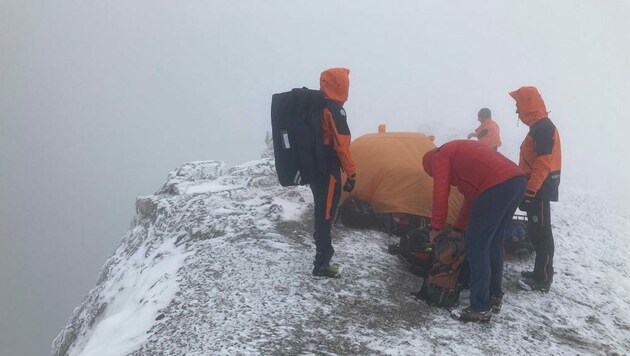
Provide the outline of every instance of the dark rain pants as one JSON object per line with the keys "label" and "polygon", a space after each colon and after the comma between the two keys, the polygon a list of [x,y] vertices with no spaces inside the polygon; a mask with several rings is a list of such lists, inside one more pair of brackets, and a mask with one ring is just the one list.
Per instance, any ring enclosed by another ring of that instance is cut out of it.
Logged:
{"label": "dark rain pants", "polygon": [[537,199],[533,200],[527,215],[528,219],[528,234],[534,246],[536,254],[534,269],[534,279],[540,282],[551,283],[554,275],[553,262],[555,247],[550,218],[550,200]]}
{"label": "dark rain pants", "polygon": [[318,269],[328,265],[334,253],[331,238],[331,230],[334,217],[341,193],[341,181],[339,160],[336,155],[328,154],[326,159],[328,171],[326,176],[310,184],[314,199],[314,224],[315,230],[314,237],[316,248],[316,253],[314,263],[314,267]]}
{"label": "dark rain pants", "polygon": [[516,209],[523,197],[526,185],[526,179],[523,175],[508,180],[483,192],[472,202],[468,227],[465,238],[465,250],[470,269],[470,304],[473,311],[487,311],[491,309],[490,297],[495,296],[502,296],[503,252],[504,231],[512,219]]}

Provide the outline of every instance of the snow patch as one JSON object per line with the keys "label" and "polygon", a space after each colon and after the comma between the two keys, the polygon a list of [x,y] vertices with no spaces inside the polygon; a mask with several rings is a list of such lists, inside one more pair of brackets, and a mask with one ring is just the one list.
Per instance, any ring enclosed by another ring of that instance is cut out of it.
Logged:
{"label": "snow patch", "polygon": [[242,188],[241,186],[231,185],[226,185],[213,181],[195,185],[190,185],[186,187],[184,194],[197,194],[218,192],[228,190],[232,190]]}
{"label": "snow patch", "polygon": [[156,321],[160,311],[168,305],[179,289],[179,284],[177,280],[177,272],[183,265],[188,254],[172,244],[166,244],[149,254],[145,247],[139,249],[120,264],[117,269],[117,273],[107,284],[101,296],[107,303],[106,308],[91,330],[85,334],[83,340],[78,340],[68,354],[73,355],[127,355],[139,348],[149,337],[148,332]]}

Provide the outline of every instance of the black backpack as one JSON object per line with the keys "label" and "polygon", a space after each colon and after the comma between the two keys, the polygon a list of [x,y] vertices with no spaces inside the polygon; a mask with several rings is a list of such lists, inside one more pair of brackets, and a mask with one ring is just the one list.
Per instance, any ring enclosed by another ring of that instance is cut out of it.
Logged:
{"label": "black backpack", "polygon": [[401,236],[399,244],[390,245],[388,248],[389,253],[397,255],[408,264],[411,272],[422,277],[426,277],[431,267],[435,260],[434,251],[434,245],[430,242],[429,237],[430,228],[414,228],[408,231],[405,235]]}
{"label": "black backpack", "polygon": [[339,214],[342,224],[347,227],[362,229],[378,228],[380,224],[377,214],[373,211],[371,206],[367,203],[356,199],[353,197],[348,197],[339,208]]}
{"label": "black backpack", "polygon": [[281,186],[289,186],[309,184],[323,176],[326,168],[323,149],[323,131],[322,127],[325,99],[320,91],[300,88],[289,91],[272,95],[271,112],[272,135],[276,169]]}

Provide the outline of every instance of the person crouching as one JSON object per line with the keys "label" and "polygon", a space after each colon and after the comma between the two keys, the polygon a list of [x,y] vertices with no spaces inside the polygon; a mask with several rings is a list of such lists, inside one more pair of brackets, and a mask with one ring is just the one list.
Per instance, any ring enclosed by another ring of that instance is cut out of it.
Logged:
{"label": "person crouching", "polygon": [[448,209],[448,201],[451,185],[456,186],[465,199],[453,228],[452,235],[464,234],[466,255],[470,269],[470,306],[453,314],[455,318],[462,321],[485,322],[490,320],[493,312],[499,312],[502,304],[503,244],[504,232],[524,194],[527,180],[521,169],[513,162],[483,143],[456,139],[426,153],[423,158],[423,167],[427,174],[433,178],[433,205],[430,237],[432,241],[445,229]]}

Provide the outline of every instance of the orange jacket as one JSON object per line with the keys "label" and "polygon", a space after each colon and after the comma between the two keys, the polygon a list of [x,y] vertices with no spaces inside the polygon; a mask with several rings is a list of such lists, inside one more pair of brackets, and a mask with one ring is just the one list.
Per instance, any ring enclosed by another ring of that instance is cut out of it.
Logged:
{"label": "orange jacket", "polygon": [[349,86],[349,70],[345,68],[331,68],[321,73],[320,80],[320,89],[327,100],[327,104],[323,111],[323,141],[324,145],[332,145],[340,161],[341,167],[348,177],[354,179],[356,175],[355,166],[351,156],[350,150],[351,134],[347,122],[346,113],[342,105],[347,101]]}
{"label": "orange jacket", "polygon": [[522,144],[520,150],[519,166],[528,177],[528,182],[525,196],[539,198],[544,200],[557,201],[561,169],[561,145],[558,130],[549,118],[543,99],[535,87],[523,87],[508,94],[515,99],[519,118],[522,122],[529,126],[529,132]]}
{"label": "orange jacket", "polygon": [[500,136],[500,130],[498,124],[490,118],[481,121],[480,126],[474,131],[477,135],[478,141],[487,145],[495,149],[501,145]]}

